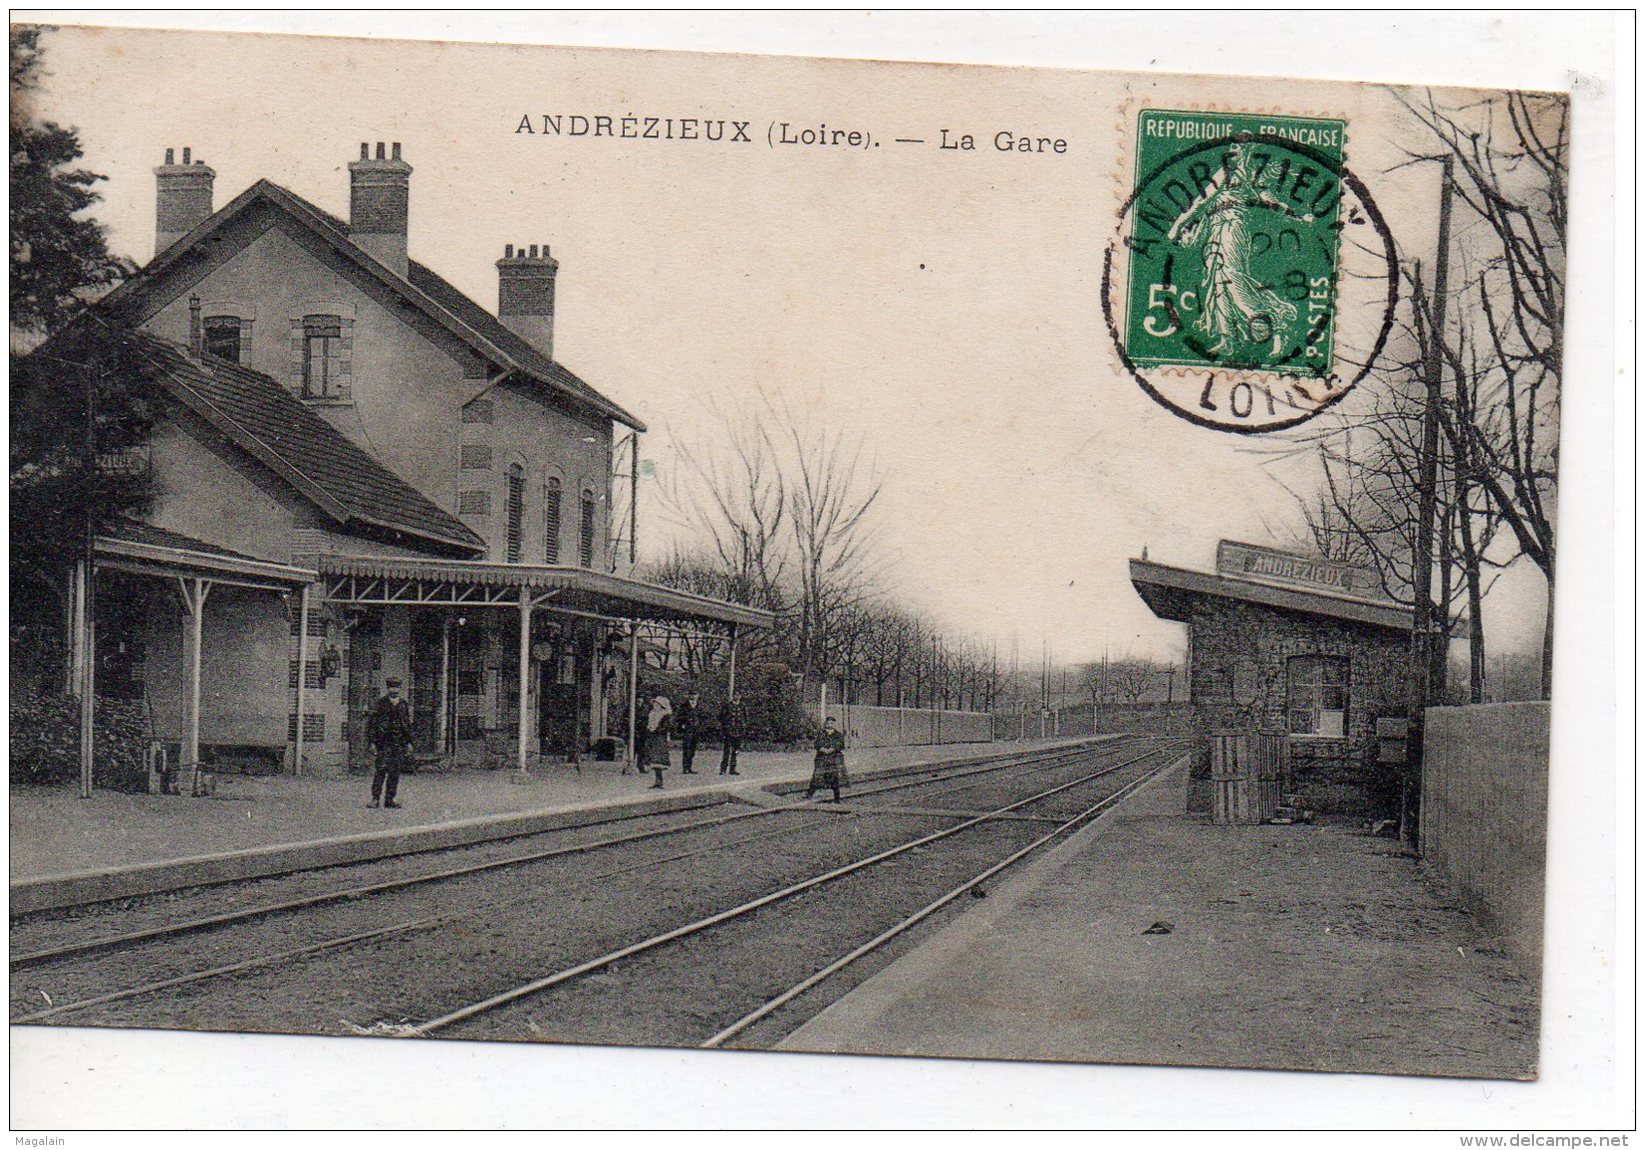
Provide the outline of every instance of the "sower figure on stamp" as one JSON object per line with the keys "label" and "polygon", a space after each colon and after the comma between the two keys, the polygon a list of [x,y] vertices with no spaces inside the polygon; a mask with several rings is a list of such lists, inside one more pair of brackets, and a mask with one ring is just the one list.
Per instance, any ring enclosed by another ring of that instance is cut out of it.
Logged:
{"label": "sower figure on stamp", "polygon": [[401,697],[401,680],[389,677],[385,682],[386,694],[376,701],[368,719],[368,739],[375,751],[376,767],[371,786],[371,807],[377,807],[396,808],[400,805],[395,801],[400,775],[412,748],[413,730],[408,703]]}
{"label": "sower figure on stamp", "polygon": [[[1266,343],[1282,325],[1295,320],[1298,308],[1261,283],[1253,271],[1254,236],[1261,230],[1257,212],[1264,209],[1296,217],[1296,213],[1260,185],[1260,169],[1253,164],[1251,147],[1240,142],[1229,146],[1228,162],[1203,195],[1185,210],[1168,231],[1168,238],[1187,248],[1199,244],[1205,273],[1200,287],[1201,313],[1194,323],[1195,330],[1210,343],[1207,352],[1222,351],[1230,340]],[[1311,224],[1312,214],[1297,217]]]}
{"label": "sower figure on stamp", "polygon": [[746,732],[746,710],[740,697],[733,695],[727,698],[720,708],[719,717],[720,733],[723,747],[719,774],[738,775],[737,758],[741,742]]}
{"label": "sower figure on stamp", "polygon": [[845,735],[838,728],[834,718],[828,716],[815,742],[814,771],[805,797],[808,801],[819,789],[826,788],[832,790],[834,802],[841,802],[841,789],[849,785],[844,763]]}
{"label": "sower figure on stamp", "polygon": [[659,694],[653,700],[645,722],[644,744],[639,758],[641,766],[650,768],[656,777],[651,789],[660,789],[664,787],[663,774],[671,765],[669,742],[669,734],[673,726],[672,708],[666,696]]}
{"label": "sower figure on stamp", "polygon": [[700,693],[691,691],[676,713],[675,727],[681,739],[682,751],[682,774],[694,774],[694,758],[698,743],[700,727]]}

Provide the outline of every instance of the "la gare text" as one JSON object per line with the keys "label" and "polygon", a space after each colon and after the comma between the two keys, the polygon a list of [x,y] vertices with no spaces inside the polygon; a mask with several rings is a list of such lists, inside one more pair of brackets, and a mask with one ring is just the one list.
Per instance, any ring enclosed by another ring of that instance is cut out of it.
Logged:
{"label": "la gare text", "polygon": [[[697,142],[720,144],[753,144],[759,139],[750,121],[722,118],[651,116],[646,115],[522,114],[513,134],[549,137]],[[981,134],[945,128],[939,128],[937,138],[903,136],[890,139],[892,146],[924,145],[946,152],[992,151],[1016,154],[1067,154],[1070,143],[1063,137],[1007,129]],[[883,141],[872,130],[819,123],[814,125],[772,120],[763,134],[769,147],[878,149]]]}

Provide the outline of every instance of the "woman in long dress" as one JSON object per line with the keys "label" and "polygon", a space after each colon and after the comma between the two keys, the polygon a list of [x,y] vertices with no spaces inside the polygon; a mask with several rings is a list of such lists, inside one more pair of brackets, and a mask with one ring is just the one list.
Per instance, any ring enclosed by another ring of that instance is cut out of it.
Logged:
{"label": "woman in long dress", "polygon": [[[1296,213],[1259,186],[1249,147],[1241,142],[1229,145],[1228,161],[1201,197],[1189,206],[1168,231],[1168,238],[1186,248],[1199,247],[1204,270],[1200,296],[1200,313],[1192,327],[1209,342],[1206,351],[1221,352],[1230,339],[1248,343],[1265,343],[1297,316],[1297,307],[1257,281],[1252,269],[1256,211],[1261,208],[1296,217]],[[1306,222],[1313,216],[1300,216]]]}
{"label": "woman in long dress", "polygon": [[644,740],[640,756],[640,765],[652,769],[656,780],[650,789],[662,789],[664,772],[671,767],[669,736],[672,726],[672,708],[666,696],[658,695],[653,700],[645,721]]}
{"label": "woman in long dress", "polygon": [[849,784],[844,762],[845,736],[838,728],[834,719],[830,717],[825,719],[823,730],[818,735],[815,742],[814,771],[805,798],[809,801],[818,789],[827,788],[833,792],[833,802],[841,802],[841,789]]}

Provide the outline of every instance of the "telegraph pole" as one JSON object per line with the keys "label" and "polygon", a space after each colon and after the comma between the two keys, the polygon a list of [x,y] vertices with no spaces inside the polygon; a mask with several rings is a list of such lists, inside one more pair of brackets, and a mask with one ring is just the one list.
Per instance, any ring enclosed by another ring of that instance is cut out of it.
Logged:
{"label": "telegraph pole", "polygon": [[1440,347],[1446,321],[1452,190],[1452,157],[1441,158],[1442,172],[1437,241],[1426,352],[1423,367],[1426,389],[1421,456],[1419,460],[1417,520],[1412,582],[1414,598],[1409,658],[1407,760],[1402,789],[1400,821],[1401,840],[1414,849],[1419,846],[1417,809],[1420,798],[1424,712],[1430,702],[1436,607],[1431,598],[1436,513],[1442,362]]}

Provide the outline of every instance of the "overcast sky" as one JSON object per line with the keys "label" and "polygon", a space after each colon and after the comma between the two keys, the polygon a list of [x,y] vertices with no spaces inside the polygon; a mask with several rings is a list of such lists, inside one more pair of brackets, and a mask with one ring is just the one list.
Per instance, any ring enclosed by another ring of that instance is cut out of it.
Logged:
{"label": "overcast sky", "polygon": [[[1303,472],[1277,473],[1248,439],[1193,426],[1154,404],[1118,367],[1099,311],[1100,268],[1126,186],[1124,131],[1139,106],[1246,108],[1349,117],[1348,158],[1412,252],[1432,248],[1433,173],[1396,167],[1407,143],[1394,102],[1378,88],[1248,80],[1190,81],[1154,76],[782,59],[64,29],[48,37],[40,114],[79,128],[89,168],[110,176],[99,211],[115,250],[142,261],[153,252],[153,169],[168,146],[187,147],[216,170],[218,207],[262,176],[346,217],[349,161],[362,141],[399,141],[413,168],[410,251],[488,307],[496,305],[495,264],[505,243],[549,243],[560,262],[556,357],[651,425],[644,449],[666,481],[681,441],[712,453],[717,431],[707,403],[736,408],[769,390],[817,422],[861,433],[887,478],[881,518],[891,577],[905,598],[957,629],[1036,652],[1043,638],[1070,661],[1111,653],[1180,658],[1183,628],[1156,620],[1128,584],[1125,562],[1146,546],[1154,560],[1209,570],[1219,538],[1276,543],[1299,526],[1285,483],[1306,484]],[[556,137],[517,131],[523,115],[540,128],[543,114],[724,118],[751,122],[752,145]],[[1540,577],[1516,570],[1495,593],[1487,621],[1496,650],[1529,647],[1541,635]],[[767,129],[781,123],[868,131],[880,148],[767,146]],[[1063,155],[997,152],[992,142],[999,130],[1068,141]],[[975,136],[977,152],[938,150],[941,129]],[[642,546],[657,547],[667,531],[643,502]]]}

